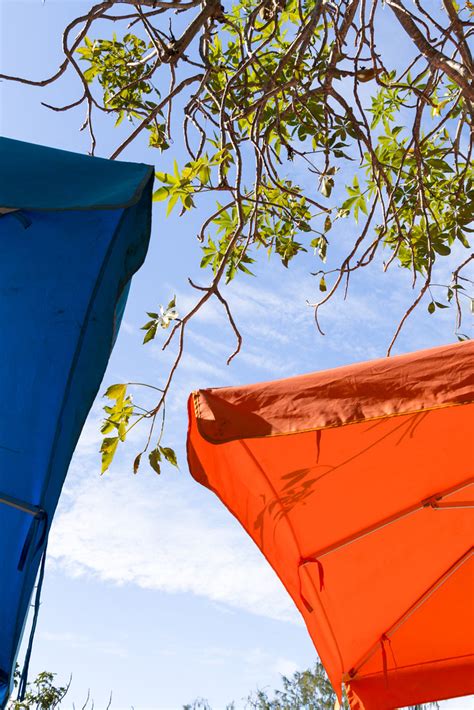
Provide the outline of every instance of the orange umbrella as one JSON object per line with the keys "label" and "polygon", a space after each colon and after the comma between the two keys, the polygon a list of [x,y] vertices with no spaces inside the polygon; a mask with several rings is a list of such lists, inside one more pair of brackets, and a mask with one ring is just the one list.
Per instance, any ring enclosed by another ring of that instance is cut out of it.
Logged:
{"label": "orange umbrella", "polygon": [[473,562],[474,452],[472,433],[474,426],[474,341],[467,342],[278,381],[194,392],[189,401],[188,461],[193,478],[214,491],[252,537],[285,586],[303,616],[320,657],[339,696],[344,682],[352,709],[381,710],[474,693],[474,566]]}

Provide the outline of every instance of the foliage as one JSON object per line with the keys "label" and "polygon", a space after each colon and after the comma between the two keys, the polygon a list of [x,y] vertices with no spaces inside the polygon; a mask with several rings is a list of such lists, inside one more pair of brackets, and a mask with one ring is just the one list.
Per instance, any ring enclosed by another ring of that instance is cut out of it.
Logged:
{"label": "foliage", "polygon": [[[63,686],[57,685],[55,679],[57,674],[47,671],[42,671],[36,676],[35,680],[27,683],[25,695],[23,700],[10,699],[7,705],[7,710],[53,710],[56,708],[65,707],[63,701],[69,692],[72,680],[72,675],[67,684]],[[94,702],[88,692],[84,702],[81,705],[81,710],[94,710]],[[17,690],[20,682],[20,671],[17,665],[15,670],[14,683],[14,689]],[[111,693],[105,710],[110,710],[112,705],[112,695]],[[73,710],[75,710],[75,705],[72,703]]]}
{"label": "foliage", "polygon": [[[247,699],[247,707],[252,710],[334,710],[337,698],[328,679],[323,667],[320,663],[316,663],[313,669],[294,673],[292,678],[282,677],[283,689],[274,691],[272,698],[264,690],[259,690]],[[342,710],[348,710],[349,706],[345,697],[341,706]]]}
{"label": "foliage", "polygon": [[[69,683],[64,686],[55,686],[54,681],[56,674],[44,671],[38,674],[36,678],[32,683],[28,683],[24,701],[15,700],[11,700],[8,705],[8,710],[52,710],[60,706],[69,689]],[[17,668],[15,675],[15,688],[19,680],[19,672]]]}
{"label": "foliage", "polygon": [[[120,42],[114,32],[112,40],[96,40],[92,42],[88,37],[84,38],[84,46],[76,49],[82,60],[88,62],[89,67],[84,73],[84,79],[88,82],[92,82],[96,79],[101,87],[103,94],[104,107],[114,112],[117,116],[115,126],[119,125],[126,116],[130,122],[135,118],[142,118],[156,109],[157,103],[148,98],[151,93],[159,99],[159,92],[145,79],[152,75],[155,67],[147,62],[146,54],[153,45],[130,33],[126,33]],[[156,118],[148,127],[150,136],[149,141],[150,146],[162,149],[169,148],[164,129],[157,117],[162,115],[159,111]]]}
{"label": "foliage", "polygon": [[[245,704],[246,710],[334,710],[337,706],[337,699],[321,662],[316,662],[313,668],[300,672],[296,671],[290,679],[282,675],[282,682],[283,688],[274,690],[271,698],[266,690],[258,690],[247,697]],[[8,706],[8,710],[52,710],[60,706],[69,690],[71,681],[65,686],[55,686],[54,681],[56,674],[44,671],[39,674],[33,682],[27,684],[25,699],[21,701],[11,700]],[[183,710],[212,710],[207,700],[200,698],[183,706]],[[439,707],[437,703],[413,706],[410,710],[420,710]],[[82,709],[94,706],[89,694]],[[236,703],[232,702],[226,705],[225,710],[236,710]],[[349,706],[344,696],[341,710],[349,710]],[[19,677],[18,668],[15,675],[16,687]],[[106,710],[110,709],[112,701],[110,697]]]}
{"label": "foliage", "polygon": [[[179,319],[173,302],[149,315],[144,341],[148,343],[163,329],[170,329],[163,350],[176,338],[179,350],[154,406],[143,411],[133,406],[128,396],[107,407],[102,454],[104,471],[130,427],[144,419],[150,423],[149,460],[156,471],[165,452],[151,438],[156,417],[163,416],[166,397],[182,355],[187,324],[209,299],[216,298],[225,310],[238,342],[229,362],[241,348],[242,338],[220,286],[251,273],[262,254],[278,259],[286,268],[306,251],[318,296],[312,305],[319,330],[320,310],[342,286],[346,293],[354,273],[377,261],[386,270],[395,263],[412,274],[413,300],[396,327],[388,354],[409,314],[424,300],[429,315],[454,305],[456,333],[461,340],[462,304],[473,305],[467,269],[473,265],[472,242],[474,199],[472,120],[474,112],[474,66],[470,46],[474,30],[472,2],[444,0],[440,9],[427,0],[408,5],[402,0],[345,0],[335,3],[318,0],[232,0],[222,6],[218,0],[109,0],[70,22],[62,38],[66,58],[57,73],[41,83],[16,77],[0,77],[44,86],[57,80],[70,67],[80,78],[83,94],[72,104],[51,109],[61,111],[84,104],[92,152],[95,148],[94,111],[112,115],[117,125],[127,118],[132,131],[113,153],[113,159],[134,141],[147,133],[149,145],[164,154],[178,145],[177,127],[188,158],[181,166],[175,159],[172,172],[157,171],[154,201],[165,203],[167,216],[177,207],[183,216],[193,210],[202,216],[200,266],[210,274],[207,287],[192,283],[199,301]],[[388,32],[398,34],[402,49],[395,63],[387,44]],[[445,262],[452,273],[441,283],[434,282],[435,268]],[[114,33],[107,34],[107,21],[114,25]],[[133,466],[137,472],[141,453]]]}
{"label": "foliage", "polygon": [[[127,384],[115,384],[108,387],[104,395],[108,399],[113,401],[114,405],[104,405],[104,411],[106,415],[101,428],[101,432],[104,437],[101,445],[102,467],[102,474],[108,469],[115,455],[119,442],[124,442],[129,431],[138,423],[150,415],[147,411],[133,403],[132,396],[127,394]],[[161,431],[156,446],[149,451],[148,458],[151,467],[157,474],[161,474],[161,464],[163,460],[177,468],[178,464],[176,453],[172,448],[161,445],[163,430],[165,411],[163,406],[163,419]],[[148,328],[144,343],[154,337],[157,322],[161,321],[161,327],[168,327],[164,325],[170,317],[170,303],[167,311],[161,310],[161,314],[149,313],[148,315],[154,318],[155,325]],[[134,473],[138,472],[142,455],[148,448],[148,442],[146,448],[136,456],[133,466]],[[154,329],[153,335],[147,338],[148,334]],[[157,387],[147,386],[159,391]],[[135,420],[130,424],[132,416]],[[114,432],[114,436],[107,435]]]}
{"label": "foliage", "polygon": [[[101,432],[104,436],[101,448],[102,460],[102,472],[105,472],[109,466],[116,451],[119,441],[124,441],[128,432],[128,427],[129,421],[133,413],[133,405],[131,396],[126,396],[127,386],[124,384],[116,384],[109,387],[105,393],[106,397],[114,402],[112,406],[107,405],[103,408],[107,416],[101,428]],[[106,435],[116,432],[116,435],[111,437]]]}
{"label": "foliage", "polygon": [[[343,710],[349,710],[349,703],[344,695],[342,705],[338,703],[337,698],[321,663],[316,661],[314,668],[295,672],[291,678],[282,676],[282,689],[276,689],[271,693],[261,689],[249,695],[245,702],[245,710],[335,710],[339,707]],[[206,700],[199,699],[190,704],[183,706],[183,710],[213,710]],[[437,703],[413,706],[410,710],[420,710],[439,707]],[[226,710],[234,710],[235,704],[226,705]]]}

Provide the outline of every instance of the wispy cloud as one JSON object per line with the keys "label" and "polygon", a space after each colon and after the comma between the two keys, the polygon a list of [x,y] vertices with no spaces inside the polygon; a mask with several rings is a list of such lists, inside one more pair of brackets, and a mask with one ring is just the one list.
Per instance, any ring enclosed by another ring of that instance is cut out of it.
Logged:
{"label": "wispy cloud", "polygon": [[[110,583],[129,584],[171,593],[191,593],[206,597],[225,609],[241,609],[277,619],[292,620],[298,619],[291,602],[273,573],[251,542],[218,502],[181,479],[181,483],[158,482],[146,475],[132,479],[128,470],[121,476],[122,449],[108,479],[97,479],[100,406],[96,406],[85,428],[76,452],[75,468],[84,472],[69,482],[53,528],[50,557],[71,575],[90,574]],[[371,284],[371,290],[356,289],[347,302],[338,297],[328,305],[323,317],[329,335],[324,339],[317,333],[306,302],[315,283],[302,272],[288,279],[285,273],[275,290],[267,277],[259,283],[243,281],[225,292],[245,339],[241,355],[228,367],[224,364],[233,344],[231,329],[223,328],[225,316],[218,304],[213,304],[204,319],[189,328],[186,352],[168,403],[166,444],[177,448],[181,467],[185,468],[182,446],[185,438],[187,396],[194,388],[228,385],[290,375],[384,355],[392,330],[394,314],[403,311],[406,294],[402,297],[397,287],[407,276],[399,271],[392,276],[382,276]],[[413,349],[436,344],[447,330],[443,319],[427,321],[426,314],[417,315],[407,324],[409,337],[401,341]],[[147,350],[155,367],[159,344]],[[123,449],[138,451],[133,436]],[[384,310],[380,306],[382,297],[387,305]]]}
{"label": "wispy cloud", "polygon": [[99,451],[102,436],[100,432],[101,421],[102,421],[104,415],[99,402],[97,400],[88,417],[84,426],[74,454],[77,458],[91,455]]}
{"label": "wispy cloud", "polygon": [[[180,364],[181,371],[191,372],[193,379],[203,375],[207,378],[212,378],[215,383],[229,378],[228,371],[214,363],[212,356],[205,359],[197,357],[194,355],[186,352]],[[225,360],[223,360],[224,364],[225,367]]]}
{"label": "wispy cloud", "polygon": [[287,594],[271,569],[250,540],[217,505],[214,512],[205,492],[192,498],[183,485],[163,485],[145,476],[131,480],[128,474],[122,477],[115,472],[114,478],[100,479],[91,475],[90,479],[73,482],[54,523],[49,549],[50,560],[72,576],[90,574],[104,581],[120,584],[132,583],[144,588],[173,593],[192,593],[224,604],[275,619],[295,622],[299,618]]}

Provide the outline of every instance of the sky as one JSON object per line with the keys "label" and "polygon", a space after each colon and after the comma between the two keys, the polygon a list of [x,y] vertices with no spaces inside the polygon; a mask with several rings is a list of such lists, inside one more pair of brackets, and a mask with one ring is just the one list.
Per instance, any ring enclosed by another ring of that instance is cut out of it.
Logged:
{"label": "sky", "polygon": [[[136,477],[131,473],[133,457],[140,449],[143,432],[132,436],[104,477],[99,477],[101,398],[94,404],[75,452],[52,529],[40,615],[30,674],[46,669],[56,672],[59,681],[72,680],[68,706],[81,707],[89,689],[97,708],[105,708],[112,691],[112,710],[174,710],[198,697],[206,697],[215,710],[222,710],[232,699],[242,708],[242,699],[258,687],[275,688],[281,676],[310,666],[317,656],[304,626],[283,587],[244,531],[213,495],[193,481],[188,472],[184,452],[187,395],[194,389],[278,378],[383,356],[397,321],[410,301],[407,275],[396,269],[383,276],[379,264],[354,282],[348,301],[334,300],[322,314],[326,337],[319,336],[307,301],[317,297],[313,258],[310,254],[289,269],[264,260],[256,266],[256,278],[243,277],[225,292],[244,337],[243,351],[229,366],[225,364],[234,342],[220,305],[211,302],[190,327],[185,354],[168,407],[165,445],[176,448],[181,470],[166,469],[160,477],[144,465]],[[122,327],[100,393],[111,383],[139,380],[160,386],[173,353],[163,356],[160,339],[143,347],[141,343],[146,313],[176,295],[178,311],[184,314],[195,298],[186,281],[189,274],[203,283],[205,276],[198,271],[199,249],[195,239],[198,223],[193,216],[165,218],[162,204],[154,207],[152,239],[147,261],[134,279]],[[88,2],[42,0],[0,0],[0,71],[39,79],[51,73],[61,61],[60,36],[65,23],[88,8]],[[87,153],[88,137],[77,130],[83,119],[82,108],[62,115],[43,108],[39,101],[66,103],[78,97],[78,81],[68,77],[46,90],[0,82],[0,133],[5,136]],[[451,311],[429,317],[424,306],[405,326],[395,352],[405,352],[455,341]],[[109,156],[130,128],[99,123],[97,155]],[[121,158],[167,168],[170,158],[148,149],[144,140],[132,145]],[[472,707],[472,698],[442,704],[452,710]],[[352,227],[348,224],[341,239],[350,240]],[[168,153],[183,159],[179,145]]]}

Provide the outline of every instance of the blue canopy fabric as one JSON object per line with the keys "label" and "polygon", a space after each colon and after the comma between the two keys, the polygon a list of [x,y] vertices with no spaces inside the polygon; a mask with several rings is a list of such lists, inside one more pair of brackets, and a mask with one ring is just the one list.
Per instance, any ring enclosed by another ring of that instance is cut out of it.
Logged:
{"label": "blue canopy fabric", "polygon": [[150,236],[153,169],[145,165],[103,160],[0,137],[0,599],[0,708],[5,708],[13,680],[13,671],[32,593],[51,524],[70,460],[85,420],[100,385],[120,323],[131,278],[144,261]]}

